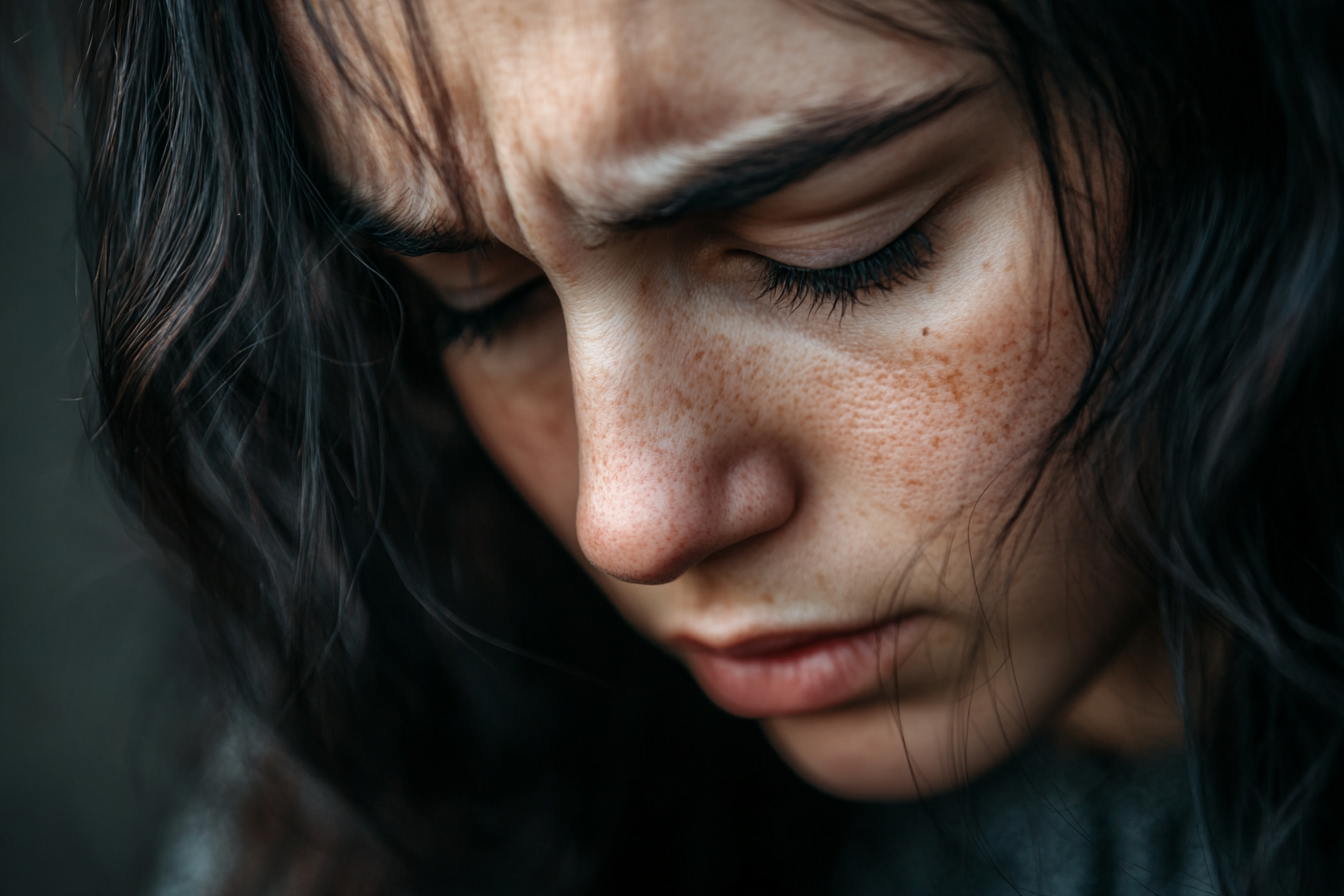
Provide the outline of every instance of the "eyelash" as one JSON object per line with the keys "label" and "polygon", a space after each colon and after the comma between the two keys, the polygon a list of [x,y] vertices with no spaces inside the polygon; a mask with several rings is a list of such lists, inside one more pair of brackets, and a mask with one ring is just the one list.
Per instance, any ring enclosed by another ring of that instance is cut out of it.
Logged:
{"label": "eyelash", "polygon": [[[875,290],[886,292],[901,283],[915,279],[933,262],[934,250],[928,237],[919,227],[913,227],[882,248],[864,258],[836,267],[817,269],[796,267],[761,257],[763,269],[759,278],[759,296],[793,312],[807,303],[811,312],[829,304],[828,315],[838,311],[841,315],[862,302],[860,295]],[[468,312],[451,310],[440,304],[436,325],[436,335],[441,346],[462,342],[482,342],[488,345],[534,292],[548,283],[546,277],[540,276],[525,283],[480,309]]]}
{"label": "eyelash", "polygon": [[436,303],[438,311],[435,322],[436,336],[440,346],[445,347],[458,342],[472,343],[479,340],[488,346],[495,336],[508,325],[510,320],[527,302],[537,290],[548,285],[548,279],[542,274],[520,285],[482,308],[471,311],[459,311],[448,308],[441,303]]}
{"label": "eyelash", "polygon": [[850,309],[862,303],[860,295],[874,290],[887,292],[897,285],[917,278],[932,263],[935,252],[928,237],[920,227],[912,227],[890,243],[868,256],[840,266],[819,269],[796,267],[761,257],[763,267],[758,281],[759,297],[792,311],[808,304],[810,313],[829,305],[828,315],[838,311],[842,317]]}

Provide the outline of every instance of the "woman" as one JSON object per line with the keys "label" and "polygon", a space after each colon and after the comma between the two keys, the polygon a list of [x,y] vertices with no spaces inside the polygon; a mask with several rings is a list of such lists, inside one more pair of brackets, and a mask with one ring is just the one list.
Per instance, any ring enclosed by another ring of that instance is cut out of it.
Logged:
{"label": "woman", "polygon": [[[83,85],[89,147],[85,245],[93,265],[103,439],[141,515],[193,572],[210,642],[274,744],[235,811],[237,843],[214,887],[225,891],[798,892],[1328,892],[1339,887],[1340,614],[1344,529],[1337,501],[1340,153],[1339,13],[1322,3],[547,2],[508,4],[277,0],[234,4],[91,5]],[[705,706],[661,653],[679,661],[722,710],[756,720],[786,763],[831,800],[789,778],[747,727]],[[589,581],[661,652],[644,647],[592,597]],[[323,808],[311,788],[331,787],[349,814]]]}

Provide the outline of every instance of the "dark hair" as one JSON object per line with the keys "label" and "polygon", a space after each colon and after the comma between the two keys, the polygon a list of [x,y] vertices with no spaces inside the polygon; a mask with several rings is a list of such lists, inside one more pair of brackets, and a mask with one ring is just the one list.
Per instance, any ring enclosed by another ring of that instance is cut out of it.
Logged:
{"label": "dark hair", "polygon": [[[765,885],[787,893],[814,879],[844,807],[797,784],[747,723],[722,718],[671,667],[624,628],[491,465],[466,431],[436,361],[432,305],[409,280],[360,249],[328,202],[296,126],[295,105],[272,23],[262,0],[97,0],[80,13],[87,165],[82,237],[93,274],[101,441],[141,517],[192,570],[209,643],[287,752],[357,810],[373,882],[555,891],[726,892]],[[998,63],[1020,95],[1050,177],[1093,356],[1076,401],[1049,446],[1095,475],[1120,544],[1148,575],[1159,598],[1189,715],[1190,767],[1227,892],[1329,892],[1344,876],[1340,747],[1344,729],[1344,486],[1336,471],[1344,446],[1340,281],[1342,9],[1323,0],[986,0],[940,10]],[[1080,145],[1100,162],[1078,178],[1063,161]],[[240,890],[288,871],[260,862]],[[878,23],[900,26],[862,3],[850,6]]]}

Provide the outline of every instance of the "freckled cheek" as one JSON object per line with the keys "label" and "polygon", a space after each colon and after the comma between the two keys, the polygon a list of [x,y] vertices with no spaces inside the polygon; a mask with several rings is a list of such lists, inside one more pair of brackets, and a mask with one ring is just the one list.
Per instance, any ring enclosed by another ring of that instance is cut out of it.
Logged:
{"label": "freckled cheek", "polygon": [[1008,487],[1027,467],[1033,450],[1066,410],[1080,376],[1087,350],[1066,308],[1049,319],[1044,308],[1011,304],[995,313],[967,317],[961,326],[936,326],[884,351],[876,348],[813,378],[814,390],[804,403],[816,408],[845,409],[816,416],[817,437],[828,446],[822,457],[835,473],[849,479],[876,511],[898,514],[918,528],[948,523],[985,495],[986,487],[998,480]]}

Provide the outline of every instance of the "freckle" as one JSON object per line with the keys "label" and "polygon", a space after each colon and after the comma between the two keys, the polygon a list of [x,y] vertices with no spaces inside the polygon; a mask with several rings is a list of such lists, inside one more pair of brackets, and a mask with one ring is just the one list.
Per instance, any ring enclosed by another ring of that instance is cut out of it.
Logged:
{"label": "freckle", "polygon": [[760,602],[767,604],[773,604],[774,600],[773,594],[769,593],[764,593],[760,595]]}
{"label": "freckle", "polygon": [[952,393],[954,401],[961,402],[962,398],[962,372],[959,370],[953,370],[944,373],[940,376],[941,381]]}
{"label": "freckle", "polygon": [[650,295],[652,288],[651,277],[647,275],[641,277],[638,288],[638,293],[641,298],[646,298]]}
{"label": "freckle", "polygon": [[646,364],[652,364],[654,359],[654,358],[652,353],[646,353],[643,358],[643,359]]}
{"label": "freckle", "polygon": [[982,270],[988,270],[991,265],[990,261],[987,260],[982,263]]}
{"label": "freckle", "polygon": [[941,443],[941,437],[937,436],[934,436],[931,441],[932,447],[936,449],[940,447]]}
{"label": "freckle", "polygon": [[693,360],[697,362],[701,360],[705,353],[703,349],[696,352],[694,356]]}
{"label": "freckle", "polygon": [[924,336],[928,336],[930,331],[929,327],[924,327],[922,331],[922,335]]}
{"label": "freckle", "polygon": [[924,485],[923,481],[912,479],[908,479],[905,483],[906,486],[911,487],[921,487]]}

